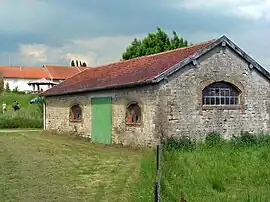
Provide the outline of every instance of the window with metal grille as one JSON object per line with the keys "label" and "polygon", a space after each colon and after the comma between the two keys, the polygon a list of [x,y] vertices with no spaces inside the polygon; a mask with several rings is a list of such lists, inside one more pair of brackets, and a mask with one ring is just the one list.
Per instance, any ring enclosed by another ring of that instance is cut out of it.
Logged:
{"label": "window with metal grille", "polygon": [[240,92],[232,85],[228,83],[224,82],[218,82],[211,84],[204,89],[202,93],[203,95],[203,101],[202,99],[203,105],[238,105],[239,103],[239,96]]}

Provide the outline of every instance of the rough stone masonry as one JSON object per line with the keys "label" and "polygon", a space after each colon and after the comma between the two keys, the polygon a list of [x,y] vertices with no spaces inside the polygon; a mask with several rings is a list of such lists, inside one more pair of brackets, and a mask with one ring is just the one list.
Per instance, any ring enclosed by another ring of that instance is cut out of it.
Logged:
{"label": "rough stone masonry", "polygon": [[[166,80],[156,85],[97,92],[68,95],[56,96],[46,98],[46,129],[56,131],[60,133],[74,133],[86,137],[91,137],[91,98],[95,97],[106,96],[112,97],[112,143],[126,145],[151,146],[156,144],[159,140],[162,133],[165,137],[187,135],[197,139],[202,138],[209,132],[218,132],[227,137],[233,134],[238,134],[242,131],[247,131],[257,133],[269,131],[270,126],[269,117],[269,81],[254,69],[250,68],[248,63],[228,47],[218,46],[198,59],[196,64],[190,64],[182,68]],[[217,81],[222,81],[230,83],[239,89],[240,93],[240,103],[236,106],[204,106],[202,103],[202,92],[205,87]],[[133,101],[137,101],[141,107],[142,117],[142,121],[140,125],[131,127],[126,124],[126,106]],[[82,121],[78,122],[70,122],[70,107],[75,103],[79,103],[82,108]]]}

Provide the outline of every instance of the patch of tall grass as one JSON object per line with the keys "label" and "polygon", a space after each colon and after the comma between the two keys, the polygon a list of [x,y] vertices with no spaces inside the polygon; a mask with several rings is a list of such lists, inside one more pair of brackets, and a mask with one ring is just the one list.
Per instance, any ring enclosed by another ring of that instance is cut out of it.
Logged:
{"label": "patch of tall grass", "polygon": [[[26,94],[25,94],[18,92],[5,92],[0,95],[0,127],[1,129],[8,128],[42,128],[43,122],[43,108],[41,104],[30,104],[29,101],[38,95]],[[20,106],[20,110],[14,111],[13,107],[12,109],[12,104],[15,100],[19,102]],[[4,102],[7,106],[7,110],[3,114],[2,105]]]}
{"label": "patch of tall grass", "polygon": [[221,135],[217,133],[209,133],[206,137],[204,142],[195,142],[187,137],[183,137],[176,139],[171,138],[164,142],[163,149],[163,159],[161,167],[161,197],[162,201],[178,202],[180,198],[180,192],[184,191],[187,201],[200,201],[204,202],[219,201],[251,201],[255,202],[260,201],[269,201],[270,197],[270,173],[269,169],[270,165],[270,135],[266,134],[255,135],[245,132],[235,136],[228,140],[223,139]]}

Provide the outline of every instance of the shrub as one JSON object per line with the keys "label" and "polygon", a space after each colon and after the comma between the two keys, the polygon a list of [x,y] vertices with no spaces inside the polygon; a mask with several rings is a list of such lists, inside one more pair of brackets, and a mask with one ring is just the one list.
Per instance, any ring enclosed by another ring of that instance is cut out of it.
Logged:
{"label": "shrub", "polygon": [[7,92],[11,92],[8,81],[5,86],[5,91]]}
{"label": "shrub", "polygon": [[0,123],[0,128],[4,129],[7,128],[42,128],[42,123],[43,125],[42,119],[32,119],[25,117],[15,117],[11,119],[9,118],[2,118],[1,116]]}
{"label": "shrub", "polygon": [[219,145],[222,140],[222,138],[220,134],[221,133],[211,132],[207,134],[205,140],[205,144],[208,146],[212,146],[210,147],[217,145],[218,143]]}
{"label": "shrub", "polygon": [[13,94],[18,95],[25,95],[27,93],[24,91],[19,91],[18,89],[14,89],[12,92]]}
{"label": "shrub", "polygon": [[189,150],[193,150],[196,146],[196,145],[195,141],[191,140],[192,139],[187,136],[182,136],[179,138],[174,138],[172,137],[167,139],[164,143],[165,149],[170,150],[185,150],[183,151]]}
{"label": "shrub", "polygon": [[0,92],[1,94],[4,90],[4,81],[2,73],[0,71]]}
{"label": "shrub", "polygon": [[16,93],[20,91],[18,91],[18,86],[16,86],[13,90],[12,92]]}
{"label": "shrub", "polygon": [[258,139],[259,137],[255,135],[245,131],[244,133],[242,130],[239,136],[233,136],[230,141],[231,141],[232,144],[236,146],[249,146],[256,145],[258,143]]}
{"label": "shrub", "polygon": [[258,136],[257,139],[257,144],[262,146],[265,145],[270,145],[270,135],[268,134],[262,134]]}
{"label": "shrub", "polygon": [[10,110],[0,115],[0,128],[4,129],[5,128],[42,128],[43,122],[42,116],[39,112],[27,111],[25,110],[13,111]]}

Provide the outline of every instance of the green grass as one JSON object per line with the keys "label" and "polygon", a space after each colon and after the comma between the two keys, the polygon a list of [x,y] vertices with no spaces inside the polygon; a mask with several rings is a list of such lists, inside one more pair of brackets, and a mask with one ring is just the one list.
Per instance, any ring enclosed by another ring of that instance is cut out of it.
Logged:
{"label": "green grass", "polygon": [[[43,116],[42,114],[43,112],[41,107],[37,104],[29,104],[29,101],[33,98],[37,96],[38,95],[12,93],[14,92],[6,93],[7,92],[0,94],[0,128],[41,128],[43,123],[42,118],[43,120]],[[17,111],[13,111],[12,104],[14,100],[18,101],[21,107],[21,109]],[[7,110],[3,115],[2,110],[2,104],[4,101],[7,105]]]}
{"label": "green grass", "polygon": [[81,139],[75,139],[71,137],[56,136],[34,132],[29,132],[25,133],[0,133],[0,192],[1,200],[6,202],[11,201],[32,202],[45,201],[51,202],[55,201],[59,202],[96,201],[108,201],[112,202],[117,201],[153,201],[152,191],[153,179],[148,176],[143,180],[144,175],[141,169],[152,167],[153,163],[153,152],[146,150],[137,150],[125,148],[118,148],[111,146],[96,145]]}
{"label": "green grass", "polygon": [[269,135],[262,138],[255,139],[249,138],[235,138],[229,142],[223,141],[217,144],[201,144],[188,150],[166,149],[164,152],[162,168],[161,191],[162,201],[178,202],[180,197],[180,192],[183,191],[185,195],[185,199],[189,202],[197,201],[204,202],[222,202],[233,201],[246,202],[250,201],[254,202],[265,201],[269,201],[270,197],[270,150]]}
{"label": "green grass", "polygon": [[[56,136],[39,132],[23,132],[21,133],[0,133],[0,189],[1,201],[20,201],[24,202],[45,201],[98,201],[113,201],[149,202],[153,201],[153,187],[155,179],[155,151],[150,149],[140,150],[94,144],[78,138],[62,136]],[[225,202],[229,201],[244,202],[254,202],[269,201],[270,195],[270,136],[257,137],[244,135],[239,138],[233,138],[230,142],[211,138],[204,144],[197,144],[187,141],[183,141],[173,147],[164,147],[161,168],[161,200],[167,202],[178,202],[182,190],[185,194],[185,199],[189,202],[197,201],[208,202]]]}

